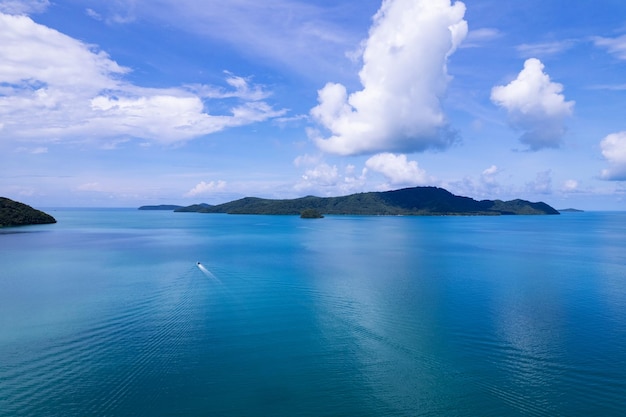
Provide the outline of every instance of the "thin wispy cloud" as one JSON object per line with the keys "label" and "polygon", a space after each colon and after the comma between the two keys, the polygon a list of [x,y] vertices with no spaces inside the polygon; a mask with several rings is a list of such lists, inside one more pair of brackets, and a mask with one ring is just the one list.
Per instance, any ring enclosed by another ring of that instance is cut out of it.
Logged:
{"label": "thin wispy cloud", "polygon": [[471,48],[480,47],[503,36],[502,32],[500,30],[493,28],[478,28],[480,29],[470,30],[468,33],[466,38],[459,48]]}
{"label": "thin wispy cloud", "polygon": [[517,46],[517,50],[523,58],[540,57],[544,57],[556,55],[564,52],[574,47],[578,43],[574,40],[563,40],[561,41],[557,41],[540,43],[530,44],[522,44]]}
{"label": "thin wispy cloud", "polygon": [[98,9],[92,7],[92,12],[104,19],[110,19],[115,16],[131,15],[137,18],[156,20],[167,26],[176,28],[196,36],[214,40],[252,59],[262,59],[264,63],[274,66],[286,66],[306,76],[316,76],[320,73],[337,67],[337,58],[343,56],[345,52],[358,38],[342,24],[342,19],[359,9],[359,4],[337,4],[326,7],[321,7],[313,2],[297,0],[269,0],[261,2],[253,0],[236,0],[206,3],[193,0],[163,0],[156,3],[150,0],[135,0],[131,9],[123,3],[101,4]]}
{"label": "thin wispy cloud", "polygon": [[626,60],[626,35],[622,35],[615,38],[599,37],[591,38],[596,46],[606,50],[611,54],[621,60]]}
{"label": "thin wispy cloud", "polygon": [[50,0],[0,0],[0,13],[12,14],[17,15],[24,15],[40,13],[44,12],[50,5]]}

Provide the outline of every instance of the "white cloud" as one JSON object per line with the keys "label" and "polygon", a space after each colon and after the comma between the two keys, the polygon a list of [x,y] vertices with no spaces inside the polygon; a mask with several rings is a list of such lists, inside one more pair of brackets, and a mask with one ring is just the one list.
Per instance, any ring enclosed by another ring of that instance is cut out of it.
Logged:
{"label": "white cloud", "polygon": [[[203,86],[152,89],[134,86],[122,79],[131,69],[120,66],[104,52],[45,26],[36,23],[28,17],[0,14],[0,117],[4,139],[27,139],[39,141],[62,140],[108,140],[122,136],[146,139],[167,143],[188,140],[228,128],[257,122],[284,115],[285,111],[274,109],[262,99],[270,95],[260,87],[248,84],[250,80],[227,73],[226,78],[227,88]],[[222,98],[237,99],[227,114],[213,115],[206,112],[205,100]]]}
{"label": "white cloud", "polygon": [[559,54],[571,48],[575,45],[575,41],[571,40],[566,40],[562,41],[547,42],[534,44],[522,44],[517,47],[518,52],[524,57],[546,56]]}
{"label": "white cloud", "polygon": [[[318,195],[325,195],[325,196],[346,194],[363,191],[365,187],[367,174],[367,169],[364,167],[359,175],[356,171],[356,167],[352,165],[347,165],[341,170],[335,165],[331,165],[325,162],[320,162],[314,166],[306,170],[298,183],[294,185],[294,190],[299,193],[306,192]],[[314,159],[301,161],[303,163],[313,163]]]}
{"label": "white cloud", "polygon": [[619,59],[626,60],[626,34],[616,38],[612,38],[596,37],[593,39],[596,46],[607,49],[606,50],[610,53],[614,55]]}
{"label": "white cloud", "polygon": [[296,167],[309,166],[315,165],[320,163],[322,158],[321,159],[321,155],[314,155],[304,154],[306,155],[301,155],[295,158],[293,162]]}
{"label": "white cloud", "polygon": [[552,194],[552,174],[551,170],[541,172],[537,173],[535,180],[527,183],[526,188],[527,192],[534,194]]}
{"label": "white cloud", "polygon": [[0,13],[3,13],[17,15],[21,15],[37,13],[42,13],[48,8],[50,4],[49,0],[0,0]]}
{"label": "white cloud", "polygon": [[234,89],[228,89],[221,87],[194,84],[186,86],[189,91],[205,99],[213,99],[236,98],[253,101],[259,101],[267,98],[272,94],[258,85],[250,85],[251,79],[235,75],[225,70],[226,77],[225,82]]}
{"label": "white cloud", "polygon": [[118,0],[90,2],[93,14],[108,22],[115,23],[136,20],[153,22],[164,27],[175,28],[199,37],[210,39],[251,59],[262,59],[265,64],[274,65],[283,70],[287,67],[311,78],[316,78],[328,71],[337,71],[337,59],[342,59],[344,51],[358,41],[357,30],[345,23],[356,11],[364,8],[360,2],[332,2],[320,5],[304,0],[241,0],[219,1],[177,0]]}
{"label": "white cloud", "polygon": [[492,166],[484,170],[481,175],[481,182],[485,185],[490,188],[497,187],[498,185],[496,179],[496,177],[500,172],[499,168],[495,165]]}
{"label": "white cloud", "polygon": [[480,28],[468,32],[467,37],[463,43],[460,47],[463,48],[471,48],[478,47],[482,44],[501,37],[502,33],[498,29],[490,28]]}
{"label": "white cloud", "polygon": [[125,24],[133,22],[136,20],[136,6],[137,0],[128,0],[124,1],[116,0],[112,0],[97,6],[107,9],[105,12],[101,13],[92,8],[86,8],[85,13],[94,20],[103,21],[107,24]]}
{"label": "white cloud", "polygon": [[562,138],[565,132],[564,120],[573,114],[574,101],[566,101],[562,93],[563,89],[562,85],[551,81],[549,76],[543,72],[544,66],[538,59],[531,58],[526,61],[523,69],[515,80],[505,86],[497,86],[492,89],[491,100],[508,111],[510,125],[514,128],[524,132],[520,138],[521,142],[529,146],[530,150],[538,150],[544,148],[555,148],[560,146]]}
{"label": "white cloud", "polygon": [[417,161],[408,161],[406,155],[402,154],[398,155],[390,153],[382,153],[373,156],[367,160],[365,164],[368,169],[382,174],[387,178],[391,185],[407,185],[411,186],[428,184],[430,180],[426,173],[426,171],[419,167]]}
{"label": "white cloud", "polygon": [[326,163],[321,163],[315,167],[306,171],[302,178],[305,182],[310,183],[314,183],[318,185],[325,186],[334,186],[340,181],[340,177],[338,173],[338,169],[335,165],[331,166]]}
{"label": "white cloud", "polygon": [[85,183],[78,186],[75,188],[79,191],[100,192],[104,191],[103,187],[97,182],[91,182],[89,183]]}
{"label": "white cloud", "polygon": [[318,92],[319,105],[312,109],[311,113],[315,120],[332,134],[325,139],[319,132],[313,138],[320,148],[326,152],[344,155],[363,154],[384,151],[419,151],[429,148],[444,148],[452,143],[455,137],[448,128],[439,104],[450,80],[447,71],[447,60],[467,34],[467,23],[463,19],[465,8],[464,3],[456,2],[451,6],[450,0],[389,0],[384,2],[376,15],[363,51],[363,66],[359,74],[363,89],[349,95],[345,86],[335,83],[329,83]]}
{"label": "white cloud", "polygon": [[571,180],[566,180],[563,184],[563,191],[568,192],[574,192],[578,190],[580,185],[578,181],[577,180],[569,179]]}
{"label": "white cloud", "polygon": [[208,182],[202,181],[184,195],[186,197],[191,197],[202,196],[207,195],[219,191],[224,190],[226,186],[226,182],[221,180],[216,181],[212,181]]}
{"label": "white cloud", "polygon": [[48,153],[48,148],[46,147],[39,147],[31,148],[23,147],[19,147],[14,151],[20,153],[40,154],[44,154]]}
{"label": "white cloud", "polygon": [[601,177],[607,180],[626,181],[626,131],[615,133],[609,135],[602,140],[600,144],[603,155],[609,164],[609,168],[602,171]]}

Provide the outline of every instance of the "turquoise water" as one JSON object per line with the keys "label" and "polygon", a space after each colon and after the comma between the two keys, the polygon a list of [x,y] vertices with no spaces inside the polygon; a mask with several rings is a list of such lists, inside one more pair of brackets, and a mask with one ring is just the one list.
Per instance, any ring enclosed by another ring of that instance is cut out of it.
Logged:
{"label": "turquoise water", "polygon": [[59,224],[0,229],[0,416],[410,416],[623,415],[626,405],[626,213],[568,213],[560,216],[520,217],[370,217],[330,216],[317,221],[283,216],[240,216],[124,210],[57,210],[49,210]]}

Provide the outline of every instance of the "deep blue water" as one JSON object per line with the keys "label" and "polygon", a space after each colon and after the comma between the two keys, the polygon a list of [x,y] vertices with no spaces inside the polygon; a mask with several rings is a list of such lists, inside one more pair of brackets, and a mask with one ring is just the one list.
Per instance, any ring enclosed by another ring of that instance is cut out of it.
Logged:
{"label": "deep blue water", "polygon": [[58,224],[0,229],[0,416],[501,416],[532,415],[558,416],[623,415],[626,408],[626,213],[569,213],[556,216],[455,217],[386,217],[330,216],[316,221],[284,216],[241,216],[125,210],[57,210],[49,210]]}

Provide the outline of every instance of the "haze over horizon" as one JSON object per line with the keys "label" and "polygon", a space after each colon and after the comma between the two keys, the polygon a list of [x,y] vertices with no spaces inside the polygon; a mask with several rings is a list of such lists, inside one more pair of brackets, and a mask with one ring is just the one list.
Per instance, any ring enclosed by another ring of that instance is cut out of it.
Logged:
{"label": "haze over horizon", "polygon": [[327,2],[323,0],[217,1],[77,0],[0,0],[0,195],[37,207],[132,207],[162,204],[222,203],[243,197],[294,198],[306,195],[336,196],[417,186],[437,186],[475,199],[543,201],[558,209],[573,207],[588,210],[626,210],[626,123],[623,115],[626,99],[626,3],[615,1],[596,3],[553,1],[500,2],[493,0],[375,0]]}

